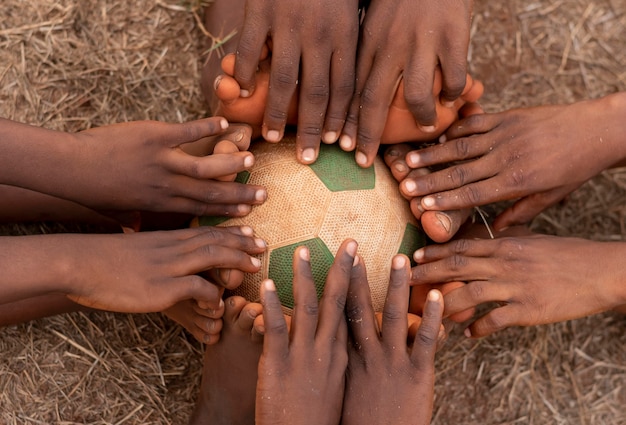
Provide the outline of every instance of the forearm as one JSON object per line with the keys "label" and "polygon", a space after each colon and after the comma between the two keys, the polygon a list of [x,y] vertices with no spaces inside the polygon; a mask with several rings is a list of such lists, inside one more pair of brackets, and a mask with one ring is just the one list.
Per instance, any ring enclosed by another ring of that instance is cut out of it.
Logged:
{"label": "forearm", "polygon": [[74,165],[72,160],[77,148],[76,140],[72,134],[32,126],[4,119],[0,119],[0,172],[0,184],[15,186],[57,196],[63,195],[63,188],[68,181],[75,181],[80,178],[80,170]]}
{"label": "forearm", "polygon": [[[611,158],[612,167],[626,166],[626,119],[626,92],[619,92],[599,99],[590,101],[594,103],[592,107],[599,115],[597,124],[598,130],[597,132],[598,136],[599,148],[605,151]],[[608,144],[608,148],[603,145]]]}
{"label": "forearm", "polygon": [[69,252],[65,238],[72,238],[72,235],[32,235],[28,236],[10,236],[0,237],[0,304],[11,302],[54,292],[68,293],[72,283],[72,277],[76,270],[71,255],[64,255]]}

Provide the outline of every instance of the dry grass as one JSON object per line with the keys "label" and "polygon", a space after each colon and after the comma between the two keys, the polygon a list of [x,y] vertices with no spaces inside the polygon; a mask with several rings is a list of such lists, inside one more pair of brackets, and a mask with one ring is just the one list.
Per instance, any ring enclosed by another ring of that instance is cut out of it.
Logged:
{"label": "dry grass", "polygon": [[[169,121],[193,120],[206,114],[197,85],[206,39],[197,25],[198,1],[38,0],[3,0],[3,18],[0,22],[0,116],[69,132],[113,122],[148,118]],[[8,424],[185,424],[198,388],[201,347],[177,326],[158,315],[80,314],[76,313],[3,329],[0,338],[0,422]],[[511,329],[478,341],[465,340],[457,328],[438,357],[437,395],[434,424],[626,424],[626,319],[620,315],[606,314],[567,323],[524,329]],[[477,1],[470,62],[472,73],[486,83],[484,106],[490,111],[529,105],[570,102],[626,89],[626,8],[622,0],[511,0],[499,2]],[[606,172],[573,194],[567,203],[549,210],[536,219],[532,227],[543,232],[605,240],[623,240],[626,221],[626,169]],[[10,233],[51,231],[50,226],[8,227],[3,230]]]}

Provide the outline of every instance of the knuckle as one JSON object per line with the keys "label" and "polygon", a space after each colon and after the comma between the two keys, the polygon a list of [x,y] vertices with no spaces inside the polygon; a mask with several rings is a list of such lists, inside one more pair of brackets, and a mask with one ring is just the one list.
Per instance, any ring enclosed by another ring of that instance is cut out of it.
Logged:
{"label": "knuckle", "polygon": [[456,240],[451,243],[452,251],[454,254],[461,255],[465,254],[467,252],[471,245],[471,241],[467,239],[459,239],[457,240]]}
{"label": "knuckle", "polygon": [[452,183],[455,187],[459,187],[464,186],[467,182],[467,174],[465,168],[462,166],[454,166],[449,172],[449,176]]}
{"label": "knuckle", "polygon": [[308,302],[303,305],[303,309],[304,313],[308,316],[317,316],[319,312],[319,307],[317,302]]}
{"label": "knuckle", "polygon": [[470,140],[466,138],[462,138],[455,141],[454,146],[457,158],[460,160],[468,158],[470,153]]}
{"label": "knuckle", "polygon": [[278,69],[273,71],[271,78],[272,80],[272,86],[278,90],[287,90],[296,85],[296,79],[291,73],[281,70],[286,68],[284,67],[278,67]]}
{"label": "knuckle", "polygon": [[329,88],[327,84],[314,84],[309,86],[304,95],[305,99],[309,104],[314,105],[324,105],[327,103],[329,96]]}
{"label": "knuckle", "polygon": [[474,185],[464,186],[460,196],[470,205],[475,206],[481,205],[482,197],[480,192]]}
{"label": "knuckle", "polygon": [[416,339],[419,345],[425,347],[431,347],[436,345],[437,341],[437,339],[423,330],[422,328],[421,330],[419,330],[416,336]]}
{"label": "knuckle", "polygon": [[322,130],[320,125],[318,124],[306,124],[298,127],[298,132],[301,137],[301,135],[310,136],[314,136],[319,137],[321,134]]}
{"label": "knuckle", "polygon": [[484,294],[484,290],[485,290],[483,282],[479,281],[475,281],[468,284],[467,287],[472,300],[477,301],[481,301]]}
{"label": "knuckle", "polygon": [[386,321],[397,321],[403,318],[406,314],[404,311],[404,314],[401,310],[393,308],[388,308],[383,310],[382,314],[383,318],[383,322]]}

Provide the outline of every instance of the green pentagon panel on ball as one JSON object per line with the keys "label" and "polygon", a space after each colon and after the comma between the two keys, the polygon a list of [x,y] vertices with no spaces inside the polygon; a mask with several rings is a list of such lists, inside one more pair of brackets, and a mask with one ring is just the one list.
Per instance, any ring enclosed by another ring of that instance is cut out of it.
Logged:
{"label": "green pentagon panel on ball", "polygon": [[243,284],[233,292],[253,301],[258,300],[261,281],[269,277],[275,281],[278,293],[286,313],[290,314],[293,307],[292,286],[293,273],[292,266],[293,252],[298,245],[307,245],[310,251],[313,273],[318,295],[322,293],[325,277],[340,244],[347,238],[354,238],[359,244],[359,253],[366,263],[374,308],[380,312],[384,304],[389,277],[391,258],[398,253],[410,254],[425,244],[425,236],[411,213],[407,202],[398,192],[398,185],[382,160],[378,157],[371,167],[364,169],[355,164],[353,152],[344,152],[336,145],[321,145],[319,159],[311,166],[298,163],[295,158],[295,137],[288,135],[279,143],[255,142],[250,150],[255,154],[255,164],[249,172],[241,173],[236,180],[240,182],[266,186],[269,198],[263,205],[255,206],[248,216],[239,218],[199,217],[197,223],[201,225],[249,225],[255,230],[255,234],[266,241],[269,250],[258,257],[263,263],[260,273],[246,275]]}

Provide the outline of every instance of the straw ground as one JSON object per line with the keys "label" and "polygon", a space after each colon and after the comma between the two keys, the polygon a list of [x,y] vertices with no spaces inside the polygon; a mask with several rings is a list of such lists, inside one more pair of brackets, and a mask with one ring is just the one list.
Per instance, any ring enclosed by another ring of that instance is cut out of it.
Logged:
{"label": "straw ground", "polygon": [[[3,0],[0,27],[0,116],[50,128],[74,131],[119,121],[151,119],[179,122],[207,115],[198,87],[199,72],[210,39],[199,26],[202,5],[196,0],[136,0],[128,3],[117,0]],[[160,315],[128,315],[97,313],[60,316],[0,330],[0,422],[8,424],[185,424],[199,385],[201,346],[181,329]],[[561,324],[524,329],[511,329],[478,341],[466,340],[456,328],[437,360],[435,424],[626,424],[626,319],[620,315],[606,314]],[[626,89],[626,8],[622,0],[518,0],[482,2],[477,1],[470,55],[470,71],[487,86],[483,104],[489,112],[520,106],[569,102]],[[531,226],[536,230],[557,235],[572,235],[601,240],[624,240],[626,229],[626,170],[618,169],[602,174],[573,194],[568,201],[540,215]],[[4,226],[3,234],[95,230],[47,223],[33,226]]]}

